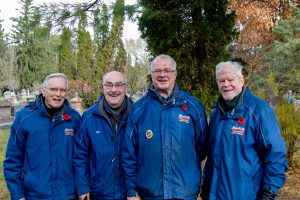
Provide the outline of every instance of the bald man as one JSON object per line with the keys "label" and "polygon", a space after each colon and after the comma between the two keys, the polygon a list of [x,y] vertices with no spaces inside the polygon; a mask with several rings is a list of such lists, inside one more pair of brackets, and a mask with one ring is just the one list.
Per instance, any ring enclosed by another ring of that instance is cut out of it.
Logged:
{"label": "bald man", "polygon": [[80,200],[88,199],[126,199],[126,193],[122,170],[120,170],[120,150],[122,143],[122,139],[125,132],[128,112],[132,104],[132,100],[126,96],[127,90],[127,85],[125,75],[122,73],[117,71],[113,71],[103,75],[103,93],[97,102],[83,113],[81,128],[75,139],[75,153],[74,157],[75,177],[76,186]]}

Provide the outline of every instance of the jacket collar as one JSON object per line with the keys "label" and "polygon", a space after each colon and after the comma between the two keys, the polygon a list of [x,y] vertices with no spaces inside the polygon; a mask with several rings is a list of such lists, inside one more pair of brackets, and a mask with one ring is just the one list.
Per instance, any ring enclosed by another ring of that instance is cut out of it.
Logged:
{"label": "jacket collar", "polygon": [[[31,102],[25,106],[28,108],[34,110],[39,110],[42,114],[46,116],[51,117],[47,111],[45,105],[44,98],[41,93],[36,97],[35,101]],[[55,115],[71,114],[71,109],[69,105],[69,102],[65,99],[64,103],[63,103],[61,111],[57,114]]]}
{"label": "jacket collar", "polygon": [[180,91],[181,91],[180,87],[176,84],[175,85],[172,92],[169,97],[166,98],[160,95],[160,94],[155,88],[153,85],[150,87],[149,87],[148,91],[150,94],[161,102],[161,104],[167,104],[177,99],[181,98],[181,96]]}
{"label": "jacket collar", "polygon": [[[105,111],[104,106],[104,95],[101,95],[96,103],[92,108],[92,112],[97,115],[104,117],[105,117],[109,118],[108,117]],[[127,115],[132,106],[133,102],[130,98],[126,96],[125,98],[127,98],[127,103],[126,110],[123,116],[123,117]]]}
{"label": "jacket collar", "polygon": [[245,86],[244,86],[242,91],[234,106],[230,109],[226,111],[226,110],[223,109],[222,104],[224,102],[221,102],[223,98],[221,95],[218,100],[215,104],[214,103],[213,109],[219,110],[220,114],[224,116],[229,114],[230,115],[235,115],[235,114],[239,115],[239,113],[241,113],[244,108],[245,104],[245,102],[251,95],[251,93],[249,89]]}
{"label": "jacket collar", "polygon": [[[101,117],[105,118],[110,125],[112,127],[113,127],[110,119],[108,115],[105,110],[104,105],[104,95],[101,95],[96,103],[92,108],[92,113]],[[127,103],[124,114],[123,115],[120,122],[118,130],[120,130],[120,126],[121,127],[125,124],[127,120],[128,114],[132,106],[133,102],[131,99],[126,96],[124,97],[127,98]],[[115,130],[114,127],[113,130]]]}

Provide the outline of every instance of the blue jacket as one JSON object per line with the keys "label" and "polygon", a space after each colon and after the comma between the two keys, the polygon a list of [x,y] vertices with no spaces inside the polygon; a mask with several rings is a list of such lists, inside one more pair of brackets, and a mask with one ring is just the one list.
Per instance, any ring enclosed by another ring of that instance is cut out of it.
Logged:
{"label": "blue jacket", "polygon": [[73,144],[74,136],[79,128],[80,118],[79,113],[70,107],[66,99],[63,106],[62,112],[52,118],[47,112],[42,99],[42,95],[37,97],[35,102],[29,104],[16,113],[16,117],[11,128],[11,132],[7,146],[6,157],[4,164],[4,174],[12,200],[19,200],[22,196],[29,200],[61,200],[72,199],[76,197],[75,185],[74,182],[72,157],[73,159]]}
{"label": "blue jacket", "polygon": [[199,192],[201,177],[200,161],[205,158],[205,138],[207,134],[207,122],[204,108],[198,100],[180,89],[175,97],[166,102],[162,102],[159,97],[153,90],[149,90],[147,94],[134,104],[129,116],[122,154],[122,166],[124,170],[128,197],[138,195],[145,199],[196,199]]}
{"label": "blue jacket", "polygon": [[126,199],[125,187],[123,173],[120,167],[120,148],[125,134],[128,111],[131,107],[132,102],[128,97],[126,111],[123,116],[116,131],[112,126],[110,121],[104,110],[103,103],[104,96],[102,95],[96,104],[91,107],[84,112],[80,132],[76,137],[74,162],[75,170],[75,179],[77,190],[79,195],[85,194],[89,192],[92,195],[93,199]]}
{"label": "blue jacket", "polygon": [[263,189],[272,191],[278,193],[279,188],[283,186],[285,182],[285,171],[287,170],[286,153],[286,147],[283,139],[280,133],[280,129],[277,121],[274,112],[267,102],[252,95],[248,88],[244,87],[244,93],[241,97],[240,102],[232,111],[226,112],[222,112],[218,103],[214,105],[210,118],[210,125],[209,152],[204,171],[205,182],[210,188],[210,200],[253,200],[259,198],[262,194]]}

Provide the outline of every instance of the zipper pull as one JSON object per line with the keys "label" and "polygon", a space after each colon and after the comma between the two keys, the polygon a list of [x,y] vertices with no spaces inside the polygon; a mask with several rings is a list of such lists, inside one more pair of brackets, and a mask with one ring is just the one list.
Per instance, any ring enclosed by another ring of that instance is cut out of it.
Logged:
{"label": "zipper pull", "polygon": [[231,111],[231,115],[233,115],[235,110],[235,108]]}

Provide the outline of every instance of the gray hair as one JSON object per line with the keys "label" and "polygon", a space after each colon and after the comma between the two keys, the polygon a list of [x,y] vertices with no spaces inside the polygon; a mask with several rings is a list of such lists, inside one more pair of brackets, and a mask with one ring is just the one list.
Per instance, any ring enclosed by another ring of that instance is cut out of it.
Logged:
{"label": "gray hair", "polygon": [[157,56],[153,59],[153,60],[150,65],[150,70],[152,71],[155,66],[156,65],[158,61],[163,60],[167,60],[171,61],[171,66],[172,64],[171,68],[174,70],[176,70],[176,67],[177,65],[175,61],[171,56],[165,54],[161,54]]}
{"label": "gray hair", "polygon": [[68,90],[69,85],[68,80],[65,74],[61,73],[52,73],[48,75],[47,75],[44,80],[42,85],[44,89],[45,88],[48,88],[48,83],[49,79],[57,77],[59,78],[63,78],[65,80],[66,84],[66,89]]}
{"label": "gray hair", "polygon": [[111,71],[106,73],[105,73],[102,78],[103,84],[105,84],[106,77],[111,73],[113,72],[117,72],[121,74],[122,74],[123,78],[125,82],[126,83],[127,83],[127,79],[125,73],[124,73],[117,71]]}
{"label": "gray hair", "polygon": [[242,78],[244,77],[242,73],[243,66],[240,63],[231,61],[227,61],[225,62],[220,62],[220,63],[216,65],[216,77],[217,81],[219,77],[219,73],[224,67],[228,66],[234,68],[234,72],[237,77]]}

